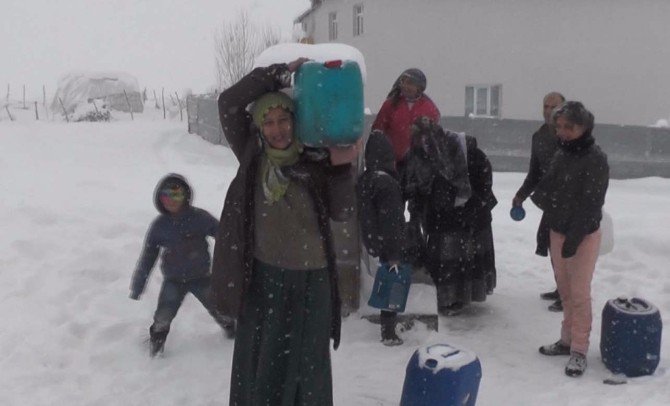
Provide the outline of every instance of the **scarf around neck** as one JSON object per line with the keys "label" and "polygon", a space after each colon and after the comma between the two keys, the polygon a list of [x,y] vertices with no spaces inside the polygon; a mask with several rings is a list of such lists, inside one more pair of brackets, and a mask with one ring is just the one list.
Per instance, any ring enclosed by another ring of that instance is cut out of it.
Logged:
{"label": "scarf around neck", "polygon": [[586,153],[591,146],[596,142],[590,130],[585,132],[582,136],[576,139],[569,141],[560,141],[559,144],[562,149],[569,153],[574,154],[582,154]]}
{"label": "scarf around neck", "polygon": [[261,181],[265,198],[267,202],[271,204],[280,200],[285,194],[291,180],[282,172],[282,168],[297,163],[303,148],[298,142],[293,142],[287,149],[281,150],[270,147],[265,141],[261,166]]}

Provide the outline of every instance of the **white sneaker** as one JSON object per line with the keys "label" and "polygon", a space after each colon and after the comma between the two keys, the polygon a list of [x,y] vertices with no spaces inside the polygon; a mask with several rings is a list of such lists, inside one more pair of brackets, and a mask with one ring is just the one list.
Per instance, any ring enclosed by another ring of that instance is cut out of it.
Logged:
{"label": "white sneaker", "polygon": [[577,352],[572,352],[569,360],[565,368],[565,375],[572,377],[577,377],[581,376],[584,372],[587,366],[587,361],[585,355]]}

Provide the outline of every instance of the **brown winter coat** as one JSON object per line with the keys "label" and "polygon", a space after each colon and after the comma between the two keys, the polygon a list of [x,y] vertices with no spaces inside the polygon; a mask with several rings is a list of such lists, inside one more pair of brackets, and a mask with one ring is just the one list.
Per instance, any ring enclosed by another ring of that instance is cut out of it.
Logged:
{"label": "brown winter coat", "polygon": [[[220,118],[224,134],[240,165],[237,173],[230,185],[225,200],[213,255],[211,298],[216,308],[221,314],[235,318],[239,317],[244,295],[248,289],[253,271],[254,255],[254,191],[262,150],[259,131],[252,124],[251,116],[246,110],[246,106],[265,93],[279,90],[288,71],[287,65],[281,64],[263,68],[257,68],[220,95],[218,102]],[[331,335],[336,349],[339,341],[341,319],[335,255],[329,220],[344,221],[353,213],[355,195],[351,165],[330,166],[328,156],[323,154],[303,153],[299,162],[286,172],[292,181],[302,184],[309,192],[317,212],[320,232],[324,241],[331,284],[331,300],[332,304]],[[276,230],[278,243],[285,237],[280,230]]]}

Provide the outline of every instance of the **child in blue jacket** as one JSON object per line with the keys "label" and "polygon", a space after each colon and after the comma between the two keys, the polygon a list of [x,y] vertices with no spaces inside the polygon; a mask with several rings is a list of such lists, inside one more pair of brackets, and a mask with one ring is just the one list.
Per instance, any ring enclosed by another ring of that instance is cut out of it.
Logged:
{"label": "child in blue jacket", "polygon": [[161,270],[164,277],[153,322],[150,328],[150,353],[152,357],[162,351],[172,321],[176,315],[187,293],[192,293],[205,307],[230,338],[234,337],[235,322],[217,314],[208,301],[210,285],[210,256],[207,236],[215,237],[218,227],[218,221],[207,211],[191,206],[192,190],[185,178],[177,174],[169,174],[160,181],[155,190],[154,203],[160,214],[152,223],[147,233],[143,250],[132,278],[130,298],[138,301],[145,288],[146,282],[160,252],[161,254]]}

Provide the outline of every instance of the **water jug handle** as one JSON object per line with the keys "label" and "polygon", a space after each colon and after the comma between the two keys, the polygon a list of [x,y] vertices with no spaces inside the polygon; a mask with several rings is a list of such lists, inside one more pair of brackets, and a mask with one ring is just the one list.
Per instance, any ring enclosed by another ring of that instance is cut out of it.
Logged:
{"label": "water jug handle", "polygon": [[329,60],[331,61],[327,61],[324,63],[324,67],[331,69],[336,68],[341,68],[342,64],[343,64],[342,60]]}
{"label": "water jug handle", "polygon": [[648,304],[645,301],[638,298],[633,298],[629,301],[631,302],[631,307],[635,308],[635,310],[640,311],[648,310],[649,308]]}

